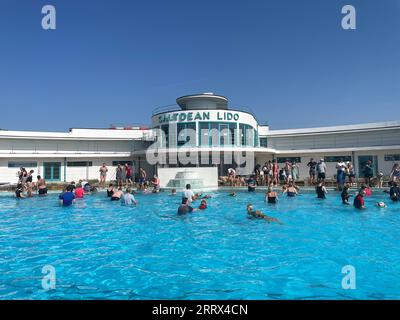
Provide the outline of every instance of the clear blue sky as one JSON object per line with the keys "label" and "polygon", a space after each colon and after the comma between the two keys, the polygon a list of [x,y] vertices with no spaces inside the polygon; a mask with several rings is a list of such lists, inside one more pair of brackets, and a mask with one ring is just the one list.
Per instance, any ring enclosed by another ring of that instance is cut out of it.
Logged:
{"label": "clear blue sky", "polygon": [[[132,123],[149,124],[153,107],[174,103],[177,96],[194,93],[213,92],[227,96],[232,106],[241,105],[250,107],[262,122],[267,121],[272,128],[292,128],[396,120],[400,120],[400,0],[273,0],[234,1],[230,0],[161,0],[157,1],[53,0],[40,1],[0,0],[0,88],[1,128],[12,130],[47,130],[64,131],[71,127],[107,127],[112,123]],[[57,31],[44,31],[41,27],[41,7],[46,4],[54,4],[57,10]],[[353,4],[357,10],[357,31],[345,31],[341,29],[341,7],[346,4]]]}

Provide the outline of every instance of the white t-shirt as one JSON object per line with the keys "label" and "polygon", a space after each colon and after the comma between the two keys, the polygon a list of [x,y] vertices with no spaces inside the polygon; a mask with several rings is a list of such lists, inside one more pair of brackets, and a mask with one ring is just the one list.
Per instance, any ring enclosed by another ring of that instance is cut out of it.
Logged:
{"label": "white t-shirt", "polygon": [[135,204],[135,199],[133,195],[129,193],[125,193],[123,197],[123,201],[125,205],[130,205]]}
{"label": "white t-shirt", "polygon": [[192,199],[194,195],[194,192],[190,189],[186,190],[183,193],[183,197],[188,198],[189,205],[192,201]]}
{"label": "white t-shirt", "polygon": [[345,171],[346,165],[344,162],[338,162],[336,166],[337,170],[340,170]]}

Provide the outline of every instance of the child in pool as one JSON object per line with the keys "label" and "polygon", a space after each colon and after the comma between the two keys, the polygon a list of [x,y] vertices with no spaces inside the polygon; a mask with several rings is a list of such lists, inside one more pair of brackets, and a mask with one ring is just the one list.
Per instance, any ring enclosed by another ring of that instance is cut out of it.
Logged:
{"label": "child in pool", "polygon": [[203,199],[201,202],[200,206],[199,207],[200,210],[204,210],[207,209],[207,204],[206,200]]}

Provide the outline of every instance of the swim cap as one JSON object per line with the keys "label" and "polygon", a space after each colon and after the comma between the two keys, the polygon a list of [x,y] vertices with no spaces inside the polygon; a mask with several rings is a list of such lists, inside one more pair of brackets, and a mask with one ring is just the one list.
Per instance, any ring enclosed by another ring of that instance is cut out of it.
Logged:
{"label": "swim cap", "polygon": [[380,202],[376,205],[379,205],[377,206],[381,208],[386,207],[386,204],[384,202]]}

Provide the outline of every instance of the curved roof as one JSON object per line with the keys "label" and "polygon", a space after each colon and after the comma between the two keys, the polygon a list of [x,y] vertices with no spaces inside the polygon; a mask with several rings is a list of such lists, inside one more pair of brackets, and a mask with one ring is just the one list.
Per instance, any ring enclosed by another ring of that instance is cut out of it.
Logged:
{"label": "curved roof", "polygon": [[180,106],[182,110],[205,109],[221,109],[226,110],[228,105],[228,99],[225,97],[220,95],[216,95],[213,93],[204,93],[202,94],[187,95],[177,98],[176,102]]}

